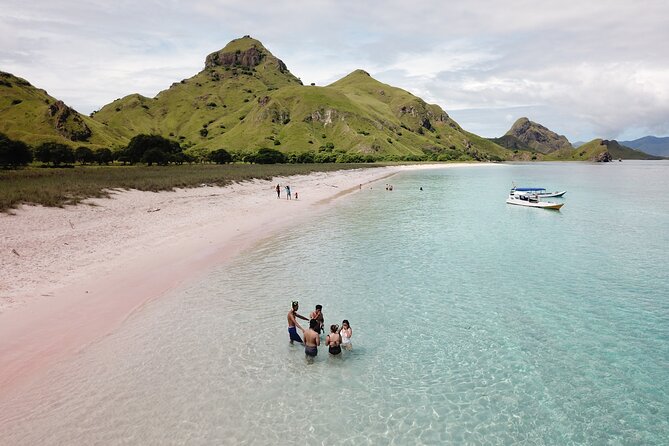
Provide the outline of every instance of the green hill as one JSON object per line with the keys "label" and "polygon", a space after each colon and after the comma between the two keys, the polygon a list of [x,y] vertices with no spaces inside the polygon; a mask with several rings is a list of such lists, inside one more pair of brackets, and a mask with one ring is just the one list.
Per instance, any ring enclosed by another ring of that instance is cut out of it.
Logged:
{"label": "green hill", "polygon": [[553,154],[557,159],[564,160],[578,160],[601,161],[607,161],[621,159],[652,160],[661,159],[661,157],[654,156],[622,145],[614,140],[609,140],[595,139],[578,147],[577,149],[570,149],[558,151]]}
{"label": "green hill", "polygon": [[405,156],[431,154],[446,159],[507,159],[509,152],[494,143],[465,131],[438,106],[428,104],[408,92],[379,82],[360,69],[326,87],[305,86],[289,71],[284,63],[269,52],[259,41],[246,36],[232,41],[221,50],[207,56],[203,70],[194,76],[176,83],[152,99],[135,94],[112,102],[93,115],[95,120],[128,138],[140,133],[153,133],[176,139],[192,150],[214,150],[220,148],[237,151],[250,151],[265,147],[296,153],[329,149],[366,154]]}
{"label": "green hill", "polygon": [[127,140],[114,131],[107,128],[102,123],[80,114],[60,101],[48,95],[46,91],[32,86],[28,81],[5,72],[0,72],[0,133],[4,133],[11,138],[34,145],[47,141],[54,141],[78,146],[82,145],[93,147],[111,147],[125,144]]}

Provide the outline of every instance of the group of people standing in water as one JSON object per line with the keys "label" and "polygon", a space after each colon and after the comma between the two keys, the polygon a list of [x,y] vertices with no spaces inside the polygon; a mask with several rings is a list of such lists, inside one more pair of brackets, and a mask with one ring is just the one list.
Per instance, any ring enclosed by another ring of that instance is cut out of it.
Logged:
{"label": "group of people standing in water", "polygon": [[[295,342],[302,343],[305,347],[305,355],[312,358],[317,356],[321,335],[325,330],[324,318],[321,305],[316,305],[315,309],[308,318],[297,313],[299,306],[298,301],[293,301],[287,316],[288,324],[288,331],[291,345]],[[326,345],[330,354],[335,356],[341,354],[343,348],[349,350],[352,348],[351,340],[352,334],[352,330],[349,321],[344,319],[341,325],[333,324],[330,327],[330,332],[326,337]],[[309,328],[303,328],[297,321],[298,318],[309,322]],[[297,332],[298,328],[303,332],[304,341]]]}

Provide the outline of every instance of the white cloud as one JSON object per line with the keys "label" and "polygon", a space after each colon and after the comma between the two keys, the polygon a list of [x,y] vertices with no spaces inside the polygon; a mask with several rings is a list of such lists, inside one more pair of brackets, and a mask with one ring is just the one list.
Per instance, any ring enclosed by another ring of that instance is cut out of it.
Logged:
{"label": "white cloud", "polygon": [[129,1],[34,1],[0,0],[0,69],[20,76],[87,113],[122,95],[138,92],[151,97],[174,82],[199,72],[208,53],[224,46],[231,39],[247,34],[259,39],[302,80],[324,85],[360,67],[384,82],[407,89],[476,124],[471,130],[487,135],[508,125],[507,115],[516,116],[517,110],[536,111],[546,122],[529,117],[576,139],[644,132],[669,135],[669,60],[664,44],[669,41],[669,4],[662,0],[619,0],[587,2],[573,0],[436,2],[326,0],[265,2],[257,0]]}

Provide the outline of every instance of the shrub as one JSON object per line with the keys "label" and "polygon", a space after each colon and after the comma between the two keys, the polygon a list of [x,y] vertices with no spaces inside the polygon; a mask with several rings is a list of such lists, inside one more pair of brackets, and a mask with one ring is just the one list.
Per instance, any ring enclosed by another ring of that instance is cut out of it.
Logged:
{"label": "shrub", "polygon": [[208,132],[207,128],[203,128],[201,129],[200,129],[199,133],[201,136],[202,137],[206,137],[208,134]]}
{"label": "shrub", "polygon": [[279,146],[277,145],[281,145],[281,141],[277,139],[275,139],[273,143],[275,144],[273,145]]}
{"label": "shrub", "polygon": [[326,152],[320,152],[316,154],[314,158],[314,162],[319,163],[332,163],[336,162],[337,158],[337,155],[332,153]]}
{"label": "shrub", "polygon": [[30,163],[33,159],[33,155],[29,147],[24,143],[20,141],[16,141],[12,140],[5,135],[0,133],[0,167],[5,168],[15,168],[19,166],[24,166]]}

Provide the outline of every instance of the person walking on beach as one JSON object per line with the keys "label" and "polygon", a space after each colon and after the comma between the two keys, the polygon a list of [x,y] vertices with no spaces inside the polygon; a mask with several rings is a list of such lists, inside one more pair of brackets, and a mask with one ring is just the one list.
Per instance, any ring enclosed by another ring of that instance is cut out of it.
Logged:
{"label": "person walking on beach", "polygon": [[342,325],[339,331],[341,338],[341,345],[347,350],[352,350],[351,336],[352,338],[352,329],[350,326],[349,321],[345,319],[342,321]]}
{"label": "person walking on beach", "polygon": [[337,324],[333,324],[330,328],[331,330],[330,334],[327,335],[326,340],[326,344],[329,348],[329,353],[333,355],[339,355],[341,352],[341,337],[338,332],[339,328]]}
{"label": "person walking on beach", "polygon": [[291,309],[288,313],[287,317],[288,323],[288,331],[291,345],[296,341],[300,343],[304,343],[300,337],[297,332],[296,327],[300,328],[303,332],[304,330],[297,322],[296,317],[305,320],[309,319],[297,313],[298,308],[299,310],[299,305],[298,301],[293,301],[292,304]]}
{"label": "person walking on beach", "polygon": [[305,355],[312,358],[317,356],[318,351],[318,347],[320,344],[320,337],[316,330],[318,327],[318,322],[313,318],[310,322],[310,327],[305,330],[300,327],[303,333],[305,339],[304,343],[305,347]]}
{"label": "person walking on beach", "polygon": [[288,185],[285,186],[286,198],[287,200],[291,200],[291,193],[290,186]]}
{"label": "person walking on beach", "polygon": [[279,200],[280,196],[280,186],[281,185],[277,184],[275,189],[276,189],[277,197]]}
{"label": "person walking on beach", "polygon": [[317,331],[320,335],[324,330],[324,317],[322,311],[322,305],[316,305],[315,309],[310,315],[310,319],[315,320],[318,322],[318,329]]}

